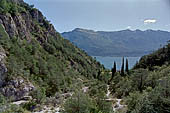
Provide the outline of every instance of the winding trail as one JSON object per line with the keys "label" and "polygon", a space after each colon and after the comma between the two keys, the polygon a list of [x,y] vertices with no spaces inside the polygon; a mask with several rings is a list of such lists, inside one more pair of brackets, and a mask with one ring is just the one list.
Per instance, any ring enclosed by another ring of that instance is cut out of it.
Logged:
{"label": "winding trail", "polygon": [[106,101],[109,101],[114,102],[116,103],[112,103],[113,111],[116,111],[122,109],[126,107],[126,105],[122,105],[121,103],[122,99],[113,98],[113,95],[112,97],[111,93],[109,89],[109,85],[107,85],[107,95],[106,93],[107,98]]}
{"label": "winding trail", "polygon": [[[111,95],[111,90],[110,92],[109,87],[111,86],[107,85],[107,91],[106,95],[107,99],[104,100],[112,102],[112,105],[113,111],[117,111],[122,109],[126,107],[128,106],[126,105],[122,105],[121,103],[122,99],[118,99],[113,97],[113,95]],[[34,113],[60,113],[60,109],[62,108],[58,107],[54,108],[52,107],[44,106],[44,107],[41,111],[33,112]],[[21,105],[19,104],[30,102],[25,100],[21,100],[19,101],[14,102],[11,104]],[[89,87],[83,87],[82,90],[85,94],[87,91],[88,91]],[[64,94],[62,95],[67,95],[71,96],[74,94],[72,93],[66,93],[68,94]]]}

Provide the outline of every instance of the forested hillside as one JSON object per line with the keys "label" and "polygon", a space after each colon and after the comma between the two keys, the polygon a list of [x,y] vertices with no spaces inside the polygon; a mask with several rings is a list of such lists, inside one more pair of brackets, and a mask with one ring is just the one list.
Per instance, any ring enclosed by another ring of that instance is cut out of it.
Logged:
{"label": "forested hillside", "polygon": [[[61,105],[65,100],[68,96],[73,94],[77,91],[81,92],[83,87],[87,86],[90,87],[90,83],[97,87],[106,87],[105,81],[100,76],[102,71],[105,71],[103,66],[98,62],[81,50],[62,37],[54,28],[52,24],[43,16],[41,12],[32,5],[27,5],[24,1],[20,0],[0,0],[0,101],[0,113],[14,113],[30,111],[32,112],[37,110],[43,108],[43,105],[51,104],[57,106]],[[27,97],[31,99],[27,99],[26,103],[21,106],[13,106],[13,104],[10,105],[9,103],[21,100]],[[103,111],[98,107],[95,107],[100,104],[90,97],[93,102],[92,106],[86,108],[90,111],[90,107],[96,109]],[[104,90],[100,91],[105,94]],[[90,96],[94,96],[94,92],[93,94]],[[87,97],[84,93],[85,97]]]}
{"label": "forested hillside", "polygon": [[167,42],[170,38],[170,33],[165,31],[155,30],[148,30],[144,31],[138,30],[131,31],[133,30],[112,31],[108,32],[104,31],[96,31],[78,28],[77,28],[72,31],[62,33],[62,36],[67,39],[74,43],[75,45],[84,50],[90,55],[93,56],[142,56],[151,53],[166,44]]}
{"label": "forested hillside", "polygon": [[[123,63],[120,72],[116,70],[116,61],[112,70],[106,70],[103,65],[102,65],[83,51],[75,46],[69,41],[65,39],[55,30],[53,26],[43,15],[39,10],[21,0],[0,0],[0,113],[43,113],[47,112],[52,113],[54,112],[59,113],[170,113],[170,67],[169,63],[170,49],[170,44],[149,55],[143,56],[133,69],[129,70],[128,67],[128,60],[126,60],[126,64]],[[159,35],[161,41],[164,35]],[[169,36],[168,31],[165,35]],[[158,31],[164,34],[166,32]]]}
{"label": "forested hillside", "polygon": [[170,44],[169,44],[164,47],[160,49],[149,55],[146,55],[141,58],[139,62],[135,65],[136,66],[127,73],[126,71],[125,74],[118,73],[114,74],[111,85],[112,94],[116,96],[118,98],[123,98],[124,102],[127,106],[126,112],[131,113],[169,113],[170,111],[170,82],[170,61],[169,57],[170,51]]}

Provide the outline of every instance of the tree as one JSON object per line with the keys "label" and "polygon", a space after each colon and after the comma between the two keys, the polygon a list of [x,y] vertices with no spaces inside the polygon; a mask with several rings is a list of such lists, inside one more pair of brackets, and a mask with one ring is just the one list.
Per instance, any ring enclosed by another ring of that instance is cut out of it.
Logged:
{"label": "tree", "polygon": [[133,75],[132,73],[131,79],[134,81],[132,82],[134,87],[137,87],[135,88],[141,92],[145,89],[145,85],[147,81],[146,82],[146,78],[147,78],[149,73],[147,69],[143,69],[141,68],[137,70],[134,70]]}
{"label": "tree", "polygon": [[9,11],[8,9],[9,13],[14,14],[18,12],[18,7],[16,3],[13,3],[9,4]]}
{"label": "tree", "polygon": [[45,101],[46,95],[46,89],[42,87],[43,88],[38,88],[31,93],[31,95],[35,100],[36,98],[36,103],[41,104]]}
{"label": "tree", "polygon": [[96,108],[98,109],[94,110],[97,112],[90,112],[93,113],[112,113],[113,112],[112,103],[113,102],[110,102],[106,101],[107,98],[105,93],[101,91],[102,92],[98,92],[96,99],[96,105],[97,103]]}
{"label": "tree", "polygon": [[128,63],[128,59],[126,59],[126,66],[125,70],[127,74],[129,74],[129,70]]}
{"label": "tree", "polygon": [[9,9],[9,8],[8,4],[6,0],[0,0],[0,12],[3,13],[7,13]]}
{"label": "tree", "polygon": [[94,107],[92,100],[89,96],[82,92],[77,92],[69,99],[67,99],[64,105],[64,108],[65,112],[63,113],[90,113],[91,110],[95,108]]}
{"label": "tree", "polygon": [[122,63],[121,72],[121,76],[124,76],[124,58],[123,56]]}
{"label": "tree", "polygon": [[98,80],[100,80],[101,70],[99,70],[97,76]]}
{"label": "tree", "polygon": [[112,76],[110,80],[109,79],[109,83],[112,81],[114,76],[116,72],[116,62],[114,60],[114,65],[111,71],[112,71]]}

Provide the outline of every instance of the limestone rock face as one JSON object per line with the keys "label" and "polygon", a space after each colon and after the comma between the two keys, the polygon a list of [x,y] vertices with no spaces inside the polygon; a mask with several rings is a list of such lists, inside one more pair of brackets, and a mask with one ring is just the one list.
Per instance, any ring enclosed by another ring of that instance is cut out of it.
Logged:
{"label": "limestone rock face", "polygon": [[4,86],[0,88],[0,92],[5,96],[10,98],[14,101],[22,99],[24,97],[29,95],[29,93],[35,89],[34,85],[28,81],[23,79],[24,78],[19,77],[17,78],[16,78],[7,82],[6,82],[2,85]]}
{"label": "limestone rock face", "polygon": [[2,87],[4,80],[6,75],[7,69],[5,65],[5,61],[6,55],[4,50],[0,45],[0,87]]}
{"label": "limestone rock face", "polygon": [[[32,34],[39,33],[42,35],[40,36],[38,36],[40,41],[42,42],[45,41],[49,34],[53,36],[57,35],[56,34],[56,31],[52,24],[47,24],[47,22],[48,22],[40,11],[36,9],[32,10],[30,10],[30,11],[18,13],[14,15],[9,14],[0,14],[0,24],[2,24],[4,26],[5,30],[11,38],[15,36],[16,37],[21,37],[19,38],[24,39],[31,40],[32,38]],[[39,25],[46,26],[47,30],[45,31],[39,28]],[[38,26],[35,22],[40,23]]]}
{"label": "limestone rock face", "polygon": [[1,23],[4,27],[6,31],[10,37],[17,36],[18,34],[18,33],[15,23],[13,19],[10,15],[0,15],[0,25]]}

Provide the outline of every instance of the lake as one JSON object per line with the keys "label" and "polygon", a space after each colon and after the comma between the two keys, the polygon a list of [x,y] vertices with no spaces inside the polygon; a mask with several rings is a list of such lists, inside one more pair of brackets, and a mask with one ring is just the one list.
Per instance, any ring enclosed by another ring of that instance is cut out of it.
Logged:
{"label": "lake", "polygon": [[[107,57],[98,56],[94,56],[92,57],[96,58],[97,62],[98,61],[106,67],[104,68],[111,69],[113,66],[114,60],[116,62],[117,70],[120,70],[121,68],[122,62],[122,58],[124,57]],[[126,58],[128,59],[129,66],[129,70],[130,69],[135,65],[137,61],[139,61],[141,57],[125,57],[124,56],[126,62]]]}

